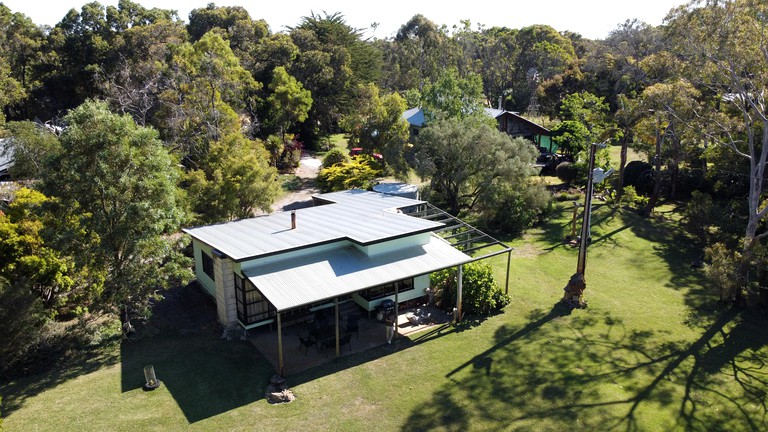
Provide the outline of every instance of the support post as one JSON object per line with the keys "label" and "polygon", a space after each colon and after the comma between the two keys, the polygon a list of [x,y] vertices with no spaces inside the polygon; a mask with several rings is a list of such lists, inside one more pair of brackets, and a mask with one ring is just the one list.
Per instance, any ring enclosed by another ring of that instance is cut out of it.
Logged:
{"label": "support post", "polygon": [[400,281],[396,281],[394,284],[395,290],[395,329],[393,337],[396,341],[399,333],[399,326],[398,322],[399,312],[399,289]]}
{"label": "support post", "polygon": [[284,374],[283,350],[282,337],[281,312],[277,312],[277,321],[278,343],[278,375],[283,376]]}
{"label": "support post", "polygon": [[511,257],[511,248],[508,252],[507,265],[506,279],[505,288],[505,294],[507,294],[508,296],[509,280],[510,275]]}
{"label": "support post", "polygon": [[457,311],[456,322],[460,321],[462,314],[462,295],[463,273],[463,265],[459,265],[458,269],[457,292]]}
{"label": "support post", "polygon": [[339,315],[339,306],[338,297],[334,298],[335,322],[335,338],[336,356],[339,357],[340,355],[340,346]]}

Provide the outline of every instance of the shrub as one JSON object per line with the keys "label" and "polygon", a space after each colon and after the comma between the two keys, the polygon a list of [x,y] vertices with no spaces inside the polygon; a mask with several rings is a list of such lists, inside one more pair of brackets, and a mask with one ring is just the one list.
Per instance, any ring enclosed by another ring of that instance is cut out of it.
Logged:
{"label": "shrub", "polygon": [[556,174],[558,178],[562,181],[568,186],[578,177],[579,171],[577,165],[573,163],[569,162],[561,162],[556,168]]}
{"label": "shrub", "polygon": [[530,183],[516,187],[500,187],[489,201],[489,205],[483,205],[481,211],[483,223],[491,229],[505,232],[511,234],[517,234],[521,233],[543,219],[551,208],[552,196],[541,183]]}
{"label": "shrub", "polygon": [[326,153],[322,160],[323,167],[330,167],[338,164],[345,163],[349,162],[349,158],[342,150],[338,149],[332,149]]}
{"label": "shrub", "polygon": [[[494,279],[491,266],[483,263],[474,262],[463,265],[463,273],[462,296],[464,313],[475,315],[486,315],[498,310],[509,304],[510,299],[500,288]],[[456,268],[451,268],[431,274],[431,286],[435,293],[436,304],[443,309],[452,309],[456,303],[457,280],[458,272]]]}
{"label": "shrub", "polygon": [[647,162],[639,161],[631,161],[625,166],[623,184],[625,186],[633,186],[637,193],[645,195],[652,193],[654,186],[654,173],[653,166]]}
{"label": "shrub", "polygon": [[621,199],[621,203],[634,208],[642,208],[647,204],[649,199],[646,197],[640,196],[636,191],[635,187],[631,186],[626,186],[623,190],[622,198]]}
{"label": "shrub", "polygon": [[373,188],[376,178],[381,174],[381,170],[377,168],[372,157],[364,155],[353,158],[350,162],[339,164],[324,168],[319,173],[317,179],[318,184],[322,192],[330,192],[358,188],[367,190]]}
{"label": "shrub", "polygon": [[725,300],[732,301],[740,296],[739,290],[742,290],[742,279],[739,275],[739,266],[742,258],[740,253],[729,248],[721,243],[717,243],[712,246],[705,249],[705,255],[710,264],[705,266],[705,273],[711,282],[716,294],[718,294],[721,301]]}

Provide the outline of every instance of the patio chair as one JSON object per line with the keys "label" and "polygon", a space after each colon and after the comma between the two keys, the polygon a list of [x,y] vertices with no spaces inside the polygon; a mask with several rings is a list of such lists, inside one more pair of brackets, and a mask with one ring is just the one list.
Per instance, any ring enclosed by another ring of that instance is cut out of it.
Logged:
{"label": "patio chair", "polygon": [[300,344],[299,349],[300,350],[303,346],[305,349],[305,354],[306,356],[309,348],[309,347],[317,345],[316,341],[310,337],[305,338],[301,336],[298,336]]}

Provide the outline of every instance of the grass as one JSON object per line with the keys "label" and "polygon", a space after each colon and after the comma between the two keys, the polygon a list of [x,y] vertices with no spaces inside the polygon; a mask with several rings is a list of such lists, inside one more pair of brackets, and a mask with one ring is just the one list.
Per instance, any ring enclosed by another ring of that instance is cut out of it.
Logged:
{"label": "grass", "polygon": [[[288,377],[288,382],[298,399],[289,405],[271,406],[262,397],[269,376],[274,372],[248,343],[222,341],[210,334],[166,335],[152,340],[123,344],[113,352],[115,358],[54,379],[50,375],[30,377],[1,387],[6,431],[67,430],[342,430],[423,430],[468,431],[501,430],[632,430],[755,431],[768,429],[768,409],[765,404],[768,375],[768,319],[753,312],[718,306],[707,292],[704,278],[688,264],[701,253],[685,237],[672,218],[648,220],[596,204],[586,273],[588,309],[572,311],[557,304],[563,287],[575,269],[577,252],[560,241],[568,229],[572,209],[562,206],[551,221],[529,232],[524,239],[507,239],[514,247],[509,292],[513,300],[503,313],[481,320],[471,320],[352,356]],[[164,386],[152,392],[141,391],[143,365],[152,362]],[[498,280],[504,281],[506,255],[491,260]]]}

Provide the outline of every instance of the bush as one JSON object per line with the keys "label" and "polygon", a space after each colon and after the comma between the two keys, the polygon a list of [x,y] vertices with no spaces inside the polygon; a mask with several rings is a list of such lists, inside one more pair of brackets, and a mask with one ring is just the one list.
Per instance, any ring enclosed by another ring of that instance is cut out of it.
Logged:
{"label": "bush", "polygon": [[[509,304],[510,299],[500,288],[494,279],[491,265],[474,262],[463,265],[463,297],[463,312],[472,315],[487,315],[504,307]],[[431,286],[435,293],[435,301],[437,306],[445,310],[452,309],[456,303],[457,280],[458,272],[456,268],[451,268],[431,274]]]}
{"label": "bush", "polygon": [[739,274],[739,268],[742,258],[740,253],[729,248],[721,243],[717,243],[712,246],[705,249],[706,260],[711,263],[705,266],[705,273],[711,282],[715,292],[721,301],[731,301],[741,297],[742,283],[742,279]]}
{"label": "bush", "polygon": [[46,320],[43,308],[40,299],[32,294],[27,289],[12,284],[5,278],[0,277],[0,323],[4,323],[0,327],[0,376],[4,376],[18,362],[24,360],[30,347],[38,338]]}
{"label": "bush", "polygon": [[366,155],[362,155],[352,159],[350,162],[339,164],[324,168],[319,173],[317,179],[318,184],[322,192],[331,192],[357,188],[369,190],[374,186],[376,178],[381,175],[381,170],[378,169],[372,157]]}
{"label": "bush", "polygon": [[349,162],[349,158],[342,150],[338,149],[332,149],[326,153],[322,160],[323,167],[330,167],[338,164],[345,163]]}
{"label": "bush", "polygon": [[634,187],[637,193],[645,195],[652,193],[655,181],[654,178],[654,170],[652,165],[646,162],[638,161],[631,161],[625,166],[623,184],[625,187],[630,186]]}
{"label": "bush", "polygon": [[558,178],[562,181],[568,186],[577,178],[579,174],[579,170],[576,164],[569,162],[561,162],[556,168],[556,174]]}
{"label": "bush", "polygon": [[639,195],[636,191],[635,187],[631,186],[624,187],[622,196],[620,204],[624,204],[630,207],[635,208],[642,208],[647,204],[649,199],[645,197]]}
{"label": "bush", "polygon": [[511,234],[519,234],[543,219],[551,208],[552,196],[541,183],[531,183],[518,187],[500,187],[489,201],[489,205],[483,205],[481,211],[483,223],[491,229]]}

